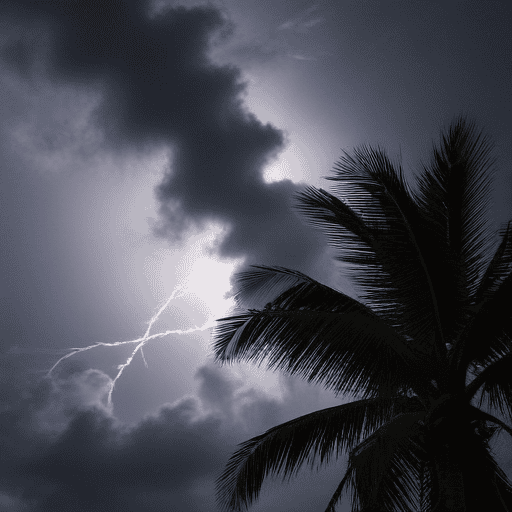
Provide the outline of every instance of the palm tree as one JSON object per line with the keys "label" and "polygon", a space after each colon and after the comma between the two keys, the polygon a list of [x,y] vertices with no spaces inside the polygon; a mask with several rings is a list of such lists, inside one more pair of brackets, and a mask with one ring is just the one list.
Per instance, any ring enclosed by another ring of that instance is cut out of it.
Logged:
{"label": "palm tree", "polygon": [[[303,464],[324,464],[344,451],[349,454],[346,472],[328,504],[327,512],[333,512],[343,493],[351,489],[353,511],[512,511],[512,485],[494,457],[489,441],[502,429],[512,435],[512,397],[512,220],[500,230],[498,243],[494,244],[485,219],[492,169],[491,144],[471,122],[460,116],[444,132],[431,160],[417,179],[416,192],[408,187],[400,165],[392,162],[381,149],[364,146],[342,156],[329,180],[334,181],[334,194],[309,186],[297,195],[299,211],[314,225],[324,229],[339,261],[349,265],[349,275],[359,289],[359,301],[302,273],[281,267],[256,266],[237,275],[239,310],[218,322],[213,339],[217,362],[252,361],[318,383],[336,393],[354,396],[354,401],[308,414],[277,426],[239,445],[217,482],[217,502],[223,510],[244,511],[257,498],[265,476],[273,475],[293,476]],[[272,298],[263,309],[241,309],[245,304]],[[499,410],[504,420],[491,414]]]}

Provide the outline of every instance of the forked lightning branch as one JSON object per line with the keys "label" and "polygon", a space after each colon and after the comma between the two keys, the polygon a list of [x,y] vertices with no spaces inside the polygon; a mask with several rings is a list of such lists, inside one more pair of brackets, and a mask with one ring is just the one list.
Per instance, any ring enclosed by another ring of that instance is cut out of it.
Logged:
{"label": "forked lightning branch", "polygon": [[146,332],[142,337],[132,340],[122,341],[110,343],[99,342],[88,346],[76,348],[70,348],[68,353],[59,359],[46,374],[50,376],[57,366],[66,359],[78,353],[83,352],[99,347],[114,347],[129,344],[136,344],[135,348],[125,362],[117,367],[118,372],[112,381],[108,396],[108,404],[111,405],[112,401],[112,395],[116,383],[121,376],[126,367],[130,365],[136,354],[140,351],[144,363],[147,368],[147,363],[144,356],[143,347],[149,342],[153,340],[175,334],[189,334],[194,332],[203,331],[215,325],[215,320],[211,317],[204,325],[183,330],[179,329],[172,330],[151,334],[152,327],[173,300],[183,296],[182,287],[178,285],[170,296],[150,320]]}

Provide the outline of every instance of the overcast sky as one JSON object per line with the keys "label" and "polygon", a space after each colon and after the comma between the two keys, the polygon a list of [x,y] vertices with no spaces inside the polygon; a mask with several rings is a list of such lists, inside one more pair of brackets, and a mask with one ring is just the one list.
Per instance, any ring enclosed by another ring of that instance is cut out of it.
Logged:
{"label": "overcast sky", "polygon": [[[204,512],[214,510],[213,483],[238,443],[288,419],[341,401],[322,390],[245,365],[219,367],[211,364],[208,329],[153,340],[138,354],[116,382],[111,405],[107,401],[110,383],[135,346],[96,348],[66,359],[48,377],[46,373],[69,348],[137,339],[145,333],[149,320],[179,285],[184,294],[170,303],[150,332],[201,327],[229,311],[232,274],[250,264],[277,264],[300,270],[351,294],[355,292],[334,266],[324,240],[292,211],[292,194],[306,184],[329,188],[324,179],[343,151],[364,143],[379,144],[401,158],[410,181],[419,170],[440,130],[459,114],[467,114],[494,139],[497,162],[491,219],[496,227],[512,216],[511,164],[512,16],[508,2],[487,1],[221,0],[209,2],[121,0],[90,2],[62,0],[0,0],[0,329],[0,511],[149,511]],[[323,473],[305,473],[289,485],[270,485],[253,511],[285,512],[322,510],[343,474],[344,462]],[[505,467],[512,474],[512,460],[504,458]]]}

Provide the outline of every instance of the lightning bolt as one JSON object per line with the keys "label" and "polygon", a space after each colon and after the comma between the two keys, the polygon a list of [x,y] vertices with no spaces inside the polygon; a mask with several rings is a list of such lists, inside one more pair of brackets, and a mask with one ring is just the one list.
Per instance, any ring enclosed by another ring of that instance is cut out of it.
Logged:
{"label": "lightning bolt", "polygon": [[70,352],[59,359],[46,374],[50,377],[52,373],[59,364],[66,359],[78,353],[84,352],[99,347],[114,347],[129,344],[136,344],[135,348],[127,359],[126,362],[117,366],[118,371],[111,384],[108,396],[108,404],[112,405],[112,395],[116,383],[121,376],[126,367],[130,365],[136,354],[140,351],[146,368],[147,364],[143,351],[143,347],[150,341],[168,336],[174,334],[187,334],[205,330],[215,325],[215,320],[212,316],[204,325],[183,330],[179,329],[166,331],[154,334],[150,334],[151,328],[161,315],[167,308],[172,300],[184,296],[181,292],[182,286],[178,286],[150,320],[146,331],[142,337],[132,340],[122,341],[110,343],[99,342],[89,346],[74,348],[69,348]]}

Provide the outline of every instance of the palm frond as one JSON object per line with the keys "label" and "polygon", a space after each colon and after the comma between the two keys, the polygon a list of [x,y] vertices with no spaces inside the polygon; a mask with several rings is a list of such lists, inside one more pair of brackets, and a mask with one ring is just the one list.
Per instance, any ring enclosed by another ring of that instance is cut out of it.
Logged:
{"label": "palm frond", "polygon": [[423,220],[422,251],[432,272],[432,277],[438,300],[443,329],[447,338],[454,338],[466,322],[467,313],[485,264],[485,256],[491,245],[491,234],[487,229],[486,209],[489,204],[489,193],[492,176],[493,160],[490,155],[492,148],[486,137],[476,131],[473,124],[461,117],[450,126],[449,130],[443,133],[440,145],[433,148],[433,159],[417,180],[417,191],[414,196]]}
{"label": "palm frond", "polygon": [[[214,356],[218,362],[237,361],[250,361],[299,376],[310,382],[320,383],[337,393],[351,392],[365,396],[392,396],[411,388],[421,397],[436,390],[430,381],[438,370],[417,348],[398,334],[366,306],[346,295],[308,278],[291,287],[276,298],[263,310],[253,310],[231,317],[220,319],[212,335]],[[288,280],[289,276],[284,270],[267,267],[259,267],[252,282],[252,271],[245,272],[241,290],[244,294],[244,283],[249,283],[253,290],[261,273],[275,274],[270,284],[278,286],[280,274]]]}
{"label": "palm frond", "polygon": [[495,487],[500,502],[503,508],[502,507],[503,512],[508,512],[512,511],[512,484],[510,480],[500,466],[496,462],[495,466],[495,470],[496,474],[495,479]]}
{"label": "palm frond", "polygon": [[472,328],[467,340],[465,350],[461,357],[464,370],[468,365],[477,366],[475,365],[486,366],[496,359],[509,353],[512,349],[512,317],[509,304],[512,299],[512,274],[502,284],[491,301],[487,303],[481,308],[472,324]]}
{"label": "palm frond", "polygon": [[[401,167],[396,169],[382,150],[364,146],[355,150],[353,157],[346,154],[337,164],[335,176],[328,178],[335,181],[335,187],[340,199],[325,191],[309,187],[297,195],[299,212],[305,215],[311,225],[320,227],[327,235],[332,246],[336,248],[338,260],[352,265],[351,278],[361,289],[361,299],[378,314],[400,330],[402,334],[427,346],[432,346],[432,325],[438,325],[436,299],[427,267],[423,259],[418,238],[421,234],[418,211],[404,179]],[[438,341],[443,337],[438,328]]]}
{"label": "palm frond", "polygon": [[320,465],[328,463],[333,456],[337,457],[340,452],[350,450],[366,436],[397,415],[412,412],[417,413],[422,410],[422,405],[416,397],[398,396],[386,399],[365,399],[310,413],[275,427],[262,434],[247,441],[233,454],[217,483],[219,505],[227,510],[245,510],[249,504],[257,498],[264,479],[269,475],[282,473],[284,478],[294,476],[305,462],[313,466],[318,459]]}
{"label": "palm frond", "polygon": [[464,484],[464,492],[467,510],[492,510],[498,512],[508,512],[511,503],[512,489],[511,483],[502,469],[494,458],[488,444],[487,434],[474,433],[466,441],[461,454],[461,467]]}
{"label": "palm frond", "polygon": [[500,411],[502,415],[508,417],[512,422],[512,352],[495,361],[481,371],[475,378],[466,388],[466,396],[472,399],[480,389],[481,391],[478,404],[480,408],[485,402],[493,409]]}
{"label": "palm frond", "polygon": [[[419,512],[431,512],[439,494],[439,488],[438,483],[435,478],[434,466],[431,460],[427,457],[420,457],[419,461],[418,482],[418,486],[417,507]],[[422,444],[424,443],[424,437],[419,436],[419,439]]]}
{"label": "palm frond", "polygon": [[436,243],[435,247],[455,259],[456,268],[460,269],[458,277],[464,280],[465,289],[460,289],[460,299],[468,299],[470,293],[474,292],[485,261],[485,254],[491,241],[491,235],[486,229],[488,221],[486,214],[490,201],[489,194],[494,160],[491,156],[492,146],[487,138],[481,132],[477,133],[474,124],[460,116],[443,134],[440,146],[433,148],[433,160],[417,180],[419,192],[416,197],[422,212],[431,227],[430,235]]}
{"label": "palm frond", "polygon": [[490,422],[502,429],[506,431],[508,434],[512,436],[512,427],[508,425],[498,418],[493,415],[482,410],[474,406],[470,406],[470,414],[472,418],[478,421]]}
{"label": "palm frond", "polygon": [[500,231],[501,241],[482,278],[473,300],[472,314],[464,329],[456,341],[452,357],[452,367],[461,372],[466,372],[468,365],[484,365],[509,352],[512,348],[510,341],[512,337],[512,317],[509,313],[509,304],[512,299],[512,221],[509,222],[505,228]]}
{"label": "palm frond", "polygon": [[419,480],[420,462],[425,458],[420,436],[423,430],[422,423],[424,412],[411,412],[398,415],[381,427],[356,447],[350,455],[346,475],[338,487],[329,504],[326,512],[334,511],[336,503],[345,487],[353,489],[353,509],[369,511],[410,511],[417,507],[416,498],[419,494]]}
{"label": "palm frond", "polygon": [[485,300],[491,299],[505,279],[510,276],[512,269],[512,220],[507,222],[507,226],[500,229],[499,234],[501,238],[501,242],[498,247],[484,274],[480,280],[480,284],[478,289],[475,294],[475,304],[478,305]]}
{"label": "palm frond", "polygon": [[508,512],[512,511],[512,483],[503,470],[495,460],[495,472],[496,476],[495,481],[495,486],[499,494],[500,500],[504,507],[504,512]]}
{"label": "palm frond", "polygon": [[338,485],[329,502],[325,512],[336,512],[336,506],[337,504],[348,487],[349,480],[353,479],[353,475],[355,468],[353,464],[349,464],[349,465],[342,480]]}
{"label": "palm frond", "polygon": [[251,265],[251,270],[243,271],[236,274],[235,278],[237,286],[237,291],[234,297],[235,301],[239,307],[245,306],[251,308],[256,308],[261,301],[268,302],[288,289],[301,282],[314,283],[319,287],[324,287],[327,291],[332,289],[319,283],[302,272],[278,266]]}
{"label": "palm frond", "polygon": [[512,349],[512,316],[510,312],[510,304],[512,300],[512,273],[501,281],[497,288],[489,298],[483,300],[478,306],[476,313],[460,337],[459,349],[454,356],[457,360],[459,371],[463,372],[471,365],[481,365],[485,366],[499,357],[508,354]]}

